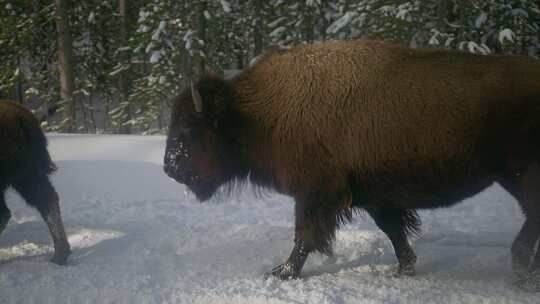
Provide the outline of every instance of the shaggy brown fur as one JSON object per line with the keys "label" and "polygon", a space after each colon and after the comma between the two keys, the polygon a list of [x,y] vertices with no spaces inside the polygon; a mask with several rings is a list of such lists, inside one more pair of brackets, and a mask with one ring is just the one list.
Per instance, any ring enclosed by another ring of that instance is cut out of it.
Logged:
{"label": "shaggy brown fur", "polygon": [[58,264],[65,264],[70,251],[70,247],[67,241],[62,222],[58,202],[58,196],[47,176],[57,169],[51,160],[46,147],[46,139],[35,116],[23,107],[13,102],[5,101],[0,101],[0,233],[4,230],[10,218],[11,214],[5,202],[4,193],[7,187],[11,186],[20,193],[27,203],[38,210],[47,224],[54,242],[55,252],[52,261]]}
{"label": "shaggy brown fur", "polygon": [[[514,56],[481,56],[446,50],[424,49],[414,50],[391,44],[373,41],[351,41],[314,44],[288,50],[273,49],[235,78],[226,80],[211,75],[197,82],[195,88],[200,93],[204,108],[202,113],[195,112],[190,89],[183,92],[176,101],[172,115],[165,160],[165,171],[179,182],[187,184],[202,201],[212,196],[217,187],[233,179],[249,176],[253,182],[292,196],[296,199],[296,245],[288,261],[273,271],[280,278],[297,277],[308,253],[314,250],[329,253],[336,227],[351,216],[355,207],[365,209],[392,241],[399,261],[399,273],[414,274],[415,256],[405,237],[417,231],[420,223],[414,209],[450,206],[498,181],[518,198],[527,216],[526,228],[519,234],[514,256],[516,269],[530,268],[531,273],[538,268],[530,264],[540,232],[540,203],[538,171],[535,166],[540,159],[540,62],[531,58]],[[536,257],[533,264],[540,264],[540,257]]]}

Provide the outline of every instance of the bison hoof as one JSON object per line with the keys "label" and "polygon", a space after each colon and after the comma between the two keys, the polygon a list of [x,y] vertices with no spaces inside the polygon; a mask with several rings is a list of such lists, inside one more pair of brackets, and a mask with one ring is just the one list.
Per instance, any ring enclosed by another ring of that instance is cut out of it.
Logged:
{"label": "bison hoof", "polygon": [[268,275],[267,273],[267,277],[271,275],[280,279],[281,280],[289,280],[298,278],[299,274],[300,274],[298,270],[296,270],[294,266],[292,264],[288,263],[284,263],[279,265],[272,269],[272,270]]}
{"label": "bison hoof", "polygon": [[68,257],[71,253],[71,250],[69,248],[62,250],[56,250],[54,255],[52,259],[51,258],[51,262],[56,264],[59,265],[66,265],[67,263]]}
{"label": "bison hoof", "polygon": [[415,273],[415,268],[414,264],[409,264],[407,265],[399,265],[397,270],[395,274],[396,277],[409,276],[414,276],[416,272]]}
{"label": "bison hoof", "polygon": [[537,271],[531,271],[527,274],[521,279],[516,282],[515,285],[522,290],[528,292],[540,292],[540,270],[535,270]]}

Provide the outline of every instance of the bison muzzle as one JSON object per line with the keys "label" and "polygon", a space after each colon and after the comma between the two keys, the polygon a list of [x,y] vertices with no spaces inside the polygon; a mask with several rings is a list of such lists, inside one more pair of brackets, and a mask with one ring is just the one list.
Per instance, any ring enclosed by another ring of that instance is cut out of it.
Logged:
{"label": "bison muzzle", "polygon": [[419,231],[420,223],[416,210],[450,206],[481,191],[497,181],[519,201],[527,219],[512,246],[513,269],[520,279],[519,286],[531,290],[540,290],[540,251],[536,249],[540,234],[540,61],[531,58],[516,56],[483,56],[438,49],[411,49],[383,42],[361,41],[319,43],[286,50],[276,48],[267,52],[254,64],[229,80],[210,75],[193,83],[176,98],[170,124],[164,163],[167,174],[190,188],[200,200],[210,199],[219,187],[240,179],[248,179],[257,186],[274,189],[295,198],[295,244],[289,259],[274,269],[272,274],[282,279],[298,277],[309,253],[316,251],[328,254],[337,228],[352,217],[356,208],[365,210],[391,241],[399,263],[398,274],[414,275],[416,257],[406,237]]}

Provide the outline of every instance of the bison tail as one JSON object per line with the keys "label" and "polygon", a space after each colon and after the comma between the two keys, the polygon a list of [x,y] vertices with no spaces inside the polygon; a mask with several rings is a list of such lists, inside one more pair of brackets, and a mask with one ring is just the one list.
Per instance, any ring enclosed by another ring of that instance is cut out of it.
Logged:
{"label": "bison tail", "polygon": [[31,160],[33,169],[37,170],[37,173],[41,174],[48,175],[56,171],[57,167],[52,160],[47,149],[47,140],[37,120],[33,117],[21,117],[20,122],[20,126],[23,132],[30,150]]}

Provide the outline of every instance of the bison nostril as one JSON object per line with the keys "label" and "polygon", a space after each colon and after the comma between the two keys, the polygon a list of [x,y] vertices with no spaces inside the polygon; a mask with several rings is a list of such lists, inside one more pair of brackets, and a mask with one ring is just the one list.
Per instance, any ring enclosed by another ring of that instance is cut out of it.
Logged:
{"label": "bison nostril", "polygon": [[183,184],[193,179],[191,176],[192,176],[192,171],[188,169],[188,170],[184,171],[182,170],[178,170],[177,166],[166,163],[165,163],[163,167],[164,172],[171,178],[178,182]]}

